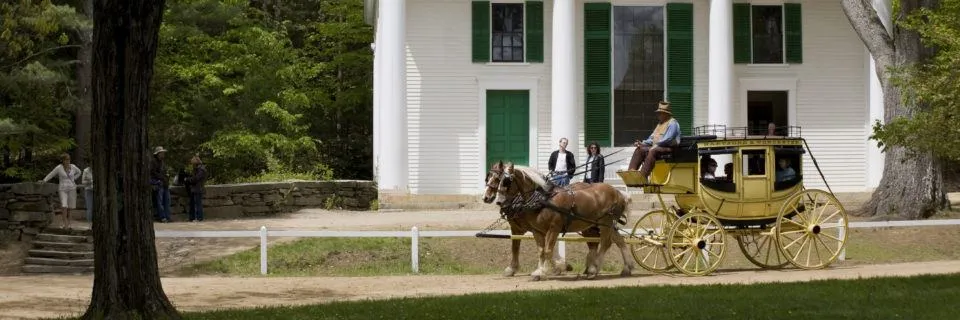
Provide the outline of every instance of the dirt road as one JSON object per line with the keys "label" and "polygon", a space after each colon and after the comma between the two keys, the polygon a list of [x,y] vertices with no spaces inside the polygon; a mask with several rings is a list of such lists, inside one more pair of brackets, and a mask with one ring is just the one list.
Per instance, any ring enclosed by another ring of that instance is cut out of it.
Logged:
{"label": "dirt road", "polygon": [[[596,280],[575,279],[575,275],[565,275],[546,281],[532,282],[527,275],[508,278],[496,275],[450,276],[331,277],[295,278],[163,278],[164,289],[174,304],[182,311],[210,310],[217,308],[239,308],[266,305],[295,305],[347,300],[444,295],[525,290],[544,290],[566,288],[694,284],[792,282],[826,279],[851,279],[866,277],[956,273],[960,272],[960,261],[939,261],[934,262],[871,265],[808,271],[795,270],[781,271],[720,271],[708,277],[691,277],[643,274],[627,278],[605,275]],[[82,312],[88,302],[93,279],[89,276],[24,276],[20,277],[0,277],[0,318],[8,319],[68,316]]]}

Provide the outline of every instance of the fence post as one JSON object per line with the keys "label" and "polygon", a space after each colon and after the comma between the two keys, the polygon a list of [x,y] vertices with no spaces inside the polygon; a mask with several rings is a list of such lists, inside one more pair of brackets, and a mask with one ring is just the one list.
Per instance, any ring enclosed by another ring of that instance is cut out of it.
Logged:
{"label": "fence post", "polygon": [[[841,225],[839,228],[838,232],[841,239],[845,238],[846,229],[845,231],[846,228]],[[838,256],[838,260],[841,261],[845,261],[845,253],[846,247],[842,248]]]}
{"label": "fence post", "polygon": [[260,267],[261,275],[267,275],[267,230],[265,226],[261,226],[260,231]]}
{"label": "fence post", "polygon": [[418,246],[419,238],[419,231],[417,227],[413,226],[411,230],[411,259],[412,269],[413,273],[419,273],[419,250]]}
{"label": "fence post", "polygon": [[566,241],[558,241],[557,243],[558,247],[557,250],[561,259],[566,262],[566,250],[565,245]]}

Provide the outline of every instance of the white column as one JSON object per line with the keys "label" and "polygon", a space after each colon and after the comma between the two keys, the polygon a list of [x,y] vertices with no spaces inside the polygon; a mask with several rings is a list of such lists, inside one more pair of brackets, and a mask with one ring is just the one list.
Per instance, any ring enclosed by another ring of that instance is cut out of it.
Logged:
{"label": "white column", "polygon": [[[552,34],[552,48],[551,129],[552,145],[554,149],[561,138],[566,137],[569,142],[567,149],[576,157],[581,147],[579,141],[579,123],[582,116],[577,114],[578,96],[576,73],[577,69],[575,42],[577,34],[575,30],[575,0],[554,0],[553,5]],[[581,162],[578,156],[577,163]]]}
{"label": "white column", "polygon": [[376,49],[376,44],[381,42],[381,30],[379,20],[375,18],[375,42],[371,46],[374,53],[373,82],[373,108],[372,112],[373,118],[373,148],[372,152],[373,160],[373,173],[375,181],[378,181],[380,160],[379,138],[380,140],[379,98],[381,94],[379,81],[380,79],[379,74],[381,71],[380,60],[382,60],[382,56]]}
{"label": "white column", "polygon": [[732,87],[733,79],[733,47],[732,0],[710,0],[709,24],[708,99],[708,124],[734,126],[733,91]]}
{"label": "white column", "polygon": [[869,107],[869,121],[866,126],[867,140],[867,188],[877,188],[882,177],[884,165],[884,155],[881,150],[877,145],[877,141],[868,139],[872,133],[874,121],[879,120],[882,124],[884,121],[884,96],[880,82],[876,72],[876,66],[875,61],[868,51],[869,67],[867,71],[869,75],[869,99],[868,103]]}
{"label": "white column", "polygon": [[[734,120],[733,93],[733,45],[732,0],[710,0],[708,43],[708,125],[724,125],[728,127],[737,126]],[[726,164],[734,162],[732,155],[717,155],[712,157],[718,163],[717,175],[725,175],[723,170]]]}
{"label": "white column", "polygon": [[407,133],[407,127],[405,69],[405,0],[395,0],[393,1],[378,1],[379,41],[376,46],[377,54],[380,58],[378,79],[380,84],[377,88],[378,99],[379,135],[378,143],[380,160],[378,172],[378,186],[380,190],[406,190],[408,177]]}
{"label": "white column", "polygon": [[[869,79],[869,98],[868,105],[869,121],[866,127],[868,138],[872,131],[873,123],[878,119],[882,124],[884,121],[884,95],[883,90],[876,72],[876,62],[868,50],[867,54],[869,61],[868,69]],[[883,174],[884,164],[885,159],[884,155],[878,147],[876,141],[867,139],[867,181],[866,188],[875,188],[878,186]],[[873,0],[872,5],[885,28],[888,33],[892,33],[892,24],[891,20],[892,4],[892,0]]]}

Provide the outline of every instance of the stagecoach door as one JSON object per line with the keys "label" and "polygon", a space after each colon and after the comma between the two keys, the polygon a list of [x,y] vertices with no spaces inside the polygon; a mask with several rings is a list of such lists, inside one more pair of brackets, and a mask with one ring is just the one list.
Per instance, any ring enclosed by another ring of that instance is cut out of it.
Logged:
{"label": "stagecoach door", "polygon": [[515,164],[529,166],[529,137],[530,133],[529,120],[529,90],[488,90],[486,98],[486,168],[490,168],[494,162],[501,160],[506,161],[511,161]]}

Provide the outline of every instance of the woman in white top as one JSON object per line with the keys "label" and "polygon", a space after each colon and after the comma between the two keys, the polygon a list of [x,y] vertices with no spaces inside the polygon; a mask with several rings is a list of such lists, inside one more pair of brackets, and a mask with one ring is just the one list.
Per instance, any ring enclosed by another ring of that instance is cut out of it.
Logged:
{"label": "woman in white top", "polygon": [[62,163],[53,169],[41,182],[49,182],[55,175],[58,179],[59,185],[58,191],[61,204],[60,213],[55,213],[62,219],[61,224],[64,229],[69,229],[69,225],[70,221],[69,217],[70,209],[76,208],[76,199],[77,193],[75,181],[80,177],[81,171],[77,166],[70,163],[70,156],[64,153],[61,157]]}

